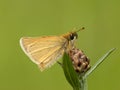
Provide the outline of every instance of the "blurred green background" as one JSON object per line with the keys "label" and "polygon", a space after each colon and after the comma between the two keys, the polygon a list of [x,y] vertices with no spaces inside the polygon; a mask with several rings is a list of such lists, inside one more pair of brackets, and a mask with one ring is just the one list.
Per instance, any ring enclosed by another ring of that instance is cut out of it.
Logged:
{"label": "blurred green background", "polygon": [[120,22],[120,0],[0,0],[0,56],[0,90],[72,90],[71,86],[69,85],[64,76],[62,68],[57,64],[48,69],[41,73],[37,66],[32,62],[28,58],[21,49],[19,43],[19,39],[23,36],[31,36],[54,35],[59,35],[71,31],[75,27],[80,27],[84,26],[86,29],[83,31],[79,32],[79,38],[77,44],[78,47],[84,51],[87,56],[91,59],[91,66],[105,53],[110,49],[114,47],[118,49],[108,58],[106,60],[97,70],[88,77],[88,84],[89,90],[120,90],[120,71],[119,67],[120,61]]}

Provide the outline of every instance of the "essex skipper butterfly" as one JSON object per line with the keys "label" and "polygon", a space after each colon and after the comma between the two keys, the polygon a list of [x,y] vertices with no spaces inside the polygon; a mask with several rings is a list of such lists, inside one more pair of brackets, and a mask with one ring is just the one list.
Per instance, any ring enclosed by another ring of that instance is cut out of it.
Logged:
{"label": "essex skipper butterfly", "polygon": [[40,67],[41,72],[42,71],[47,68],[54,64],[65,52],[68,53],[69,51],[70,50],[74,48],[75,47],[74,45],[75,41],[77,38],[78,37],[77,32],[84,29],[84,28],[85,27],[79,29],[79,30],[71,32],[58,36],[51,36],[35,37],[22,37],[20,40],[20,45],[22,49],[29,58]]}

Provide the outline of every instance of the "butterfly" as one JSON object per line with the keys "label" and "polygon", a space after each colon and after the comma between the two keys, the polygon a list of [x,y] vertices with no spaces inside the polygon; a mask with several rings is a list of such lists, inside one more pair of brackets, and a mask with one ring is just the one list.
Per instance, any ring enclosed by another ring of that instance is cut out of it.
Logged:
{"label": "butterfly", "polygon": [[39,66],[41,71],[42,71],[51,66],[61,57],[62,57],[64,53],[67,53],[75,47],[75,42],[78,37],[77,32],[84,29],[84,27],[80,28],[79,30],[71,32],[69,32],[65,34],[58,36],[49,36],[33,37],[22,37],[20,40],[20,45],[22,49],[25,53],[33,62]]}

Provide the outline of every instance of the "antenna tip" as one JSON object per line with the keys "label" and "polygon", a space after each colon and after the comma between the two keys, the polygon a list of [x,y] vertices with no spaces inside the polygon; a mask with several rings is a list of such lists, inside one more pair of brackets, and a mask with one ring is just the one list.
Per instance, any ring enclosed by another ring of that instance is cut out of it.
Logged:
{"label": "antenna tip", "polygon": [[82,30],[86,28],[84,27],[81,28]]}
{"label": "antenna tip", "polygon": [[78,29],[74,32],[78,32],[85,29],[85,27],[82,27]]}
{"label": "antenna tip", "polygon": [[85,29],[85,27],[81,27],[77,32]]}

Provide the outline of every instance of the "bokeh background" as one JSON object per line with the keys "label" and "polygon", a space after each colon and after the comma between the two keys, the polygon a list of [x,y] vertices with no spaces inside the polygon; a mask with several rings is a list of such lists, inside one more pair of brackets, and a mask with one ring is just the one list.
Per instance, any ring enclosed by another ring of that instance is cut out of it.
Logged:
{"label": "bokeh background", "polygon": [[89,90],[119,90],[120,88],[120,48],[120,1],[118,0],[0,0],[0,90],[72,90],[71,86],[69,85],[64,76],[62,68],[57,64],[41,73],[36,64],[30,61],[28,57],[24,54],[20,47],[19,43],[19,39],[23,36],[31,36],[54,35],[59,35],[71,31],[75,27],[80,27],[84,26],[86,29],[83,31],[79,32],[79,38],[77,42],[77,46],[84,51],[87,56],[91,59],[91,66],[103,55],[111,48],[117,48],[115,52],[106,59],[104,63],[88,77],[88,86]]}

